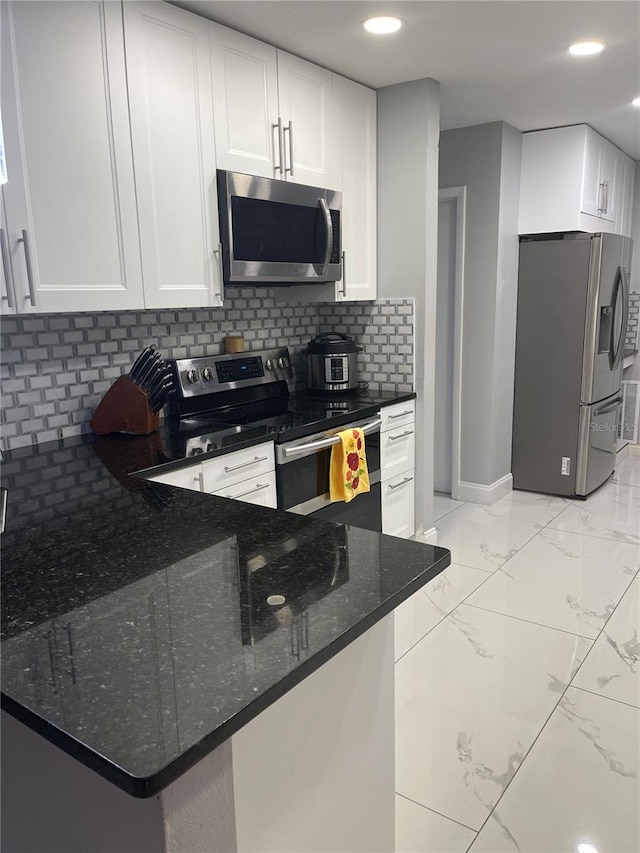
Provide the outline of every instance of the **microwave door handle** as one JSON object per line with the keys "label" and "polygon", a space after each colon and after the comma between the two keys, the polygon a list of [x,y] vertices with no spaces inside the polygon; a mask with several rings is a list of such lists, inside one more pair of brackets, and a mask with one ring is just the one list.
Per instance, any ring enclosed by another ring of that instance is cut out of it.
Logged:
{"label": "microwave door handle", "polygon": [[322,278],[326,277],[327,271],[331,257],[333,246],[333,230],[330,210],[326,201],[324,198],[319,198],[319,204],[324,216],[326,231],[326,249],[321,272]]}

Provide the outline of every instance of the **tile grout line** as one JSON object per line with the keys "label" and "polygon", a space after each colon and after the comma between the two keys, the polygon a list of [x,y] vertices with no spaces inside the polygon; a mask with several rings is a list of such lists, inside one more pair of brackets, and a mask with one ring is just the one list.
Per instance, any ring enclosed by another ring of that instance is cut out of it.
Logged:
{"label": "tile grout line", "polygon": [[477,830],[474,829],[465,824],[423,804],[395,790],[396,795],[430,812],[438,815],[443,818],[471,831],[477,834]]}
{"label": "tile grout line", "polygon": [[578,686],[572,684],[573,688],[582,692],[584,692],[602,699],[606,701],[611,701],[636,710],[640,715],[640,707],[631,703],[618,699],[609,696],[605,696],[601,694],[583,687]]}
{"label": "tile grout line", "polygon": [[[500,612],[487,607],[464,602],[467,606],[510,619],[515,619],[521,622],[554,631],[585,640],[591,643],[595,643],[595,639],[587,636],[553,626],[538,622],[511,614]],[[624,594],[626,594],[626,589]]]}
{"label": "tile grout line", "polygon": [[[498,807],[503,797],[524,764],[541,735],[546,728],[551,718],[564,698],[569,688],[573,686],[574,681],[595,645],[596,642],[604,631],[606,626],[614,614],[633,583],[640,573],[640,569],[632,579],[617,603],[606,621],[583,659],[567,684],[561,695],[548,716],[528,749],[525,753],[518,767],[493,806],[479,830],[476,837],[466,849],[465,853],[468,853],[471,847],[475,842],[480,833]],[[580,689],[575,686],[574,689]],[[606,699],[609,697],[601,697]]]}

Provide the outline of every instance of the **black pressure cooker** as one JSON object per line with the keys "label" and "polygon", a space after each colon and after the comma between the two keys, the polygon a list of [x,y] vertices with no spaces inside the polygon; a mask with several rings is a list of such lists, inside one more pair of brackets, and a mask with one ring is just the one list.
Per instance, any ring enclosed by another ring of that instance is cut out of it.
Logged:
{"label": "black pressure cooker", "polygon": [[308,343],[307,350],[307,362],[308,386],[309,390],[330,393],[354,391],[358,386],[358,377],[357,354],[361,349],[349,335],[341,333],[325,333],[317,336]]}

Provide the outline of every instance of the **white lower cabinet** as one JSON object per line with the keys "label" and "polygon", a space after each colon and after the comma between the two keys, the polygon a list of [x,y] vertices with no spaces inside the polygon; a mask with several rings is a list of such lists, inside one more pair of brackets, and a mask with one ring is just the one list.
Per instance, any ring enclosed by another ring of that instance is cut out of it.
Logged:
{"label": "white lower cabinet", "polygon": [[413,400],[406,403],[395,404],[382,410],[381,449],[382,513],[382,533],[408,538],[415,533],[415,480],[414,476],[415,456],[415,404]]}
{"label": "white lower cabinet", "polygon": [[171,471],[146,477],[151,481],[225,497],[272,508],[277,508],[277,500],[275,470],[275,459],[273,442],[233,452]]}
{"label": "white lower cabinet", "polygon": [[202,463],[196,463],[191,465],[171,471],[147,477],[149,481],[161,483],[181,488],[202,491]]}
{"label": "white lower cabinet", "polygon": [[212,493],[218,496],[239,500],[261,506],[276,508],[277,502],[275,471],[269,472],[228,486],[223,489]]}
{"label": "white lower cabinet", "polygon": [[406,538],[412,536],[415,531],[415,493],[414,468],[391,479],[383,479],[382,495],[383,533]]}

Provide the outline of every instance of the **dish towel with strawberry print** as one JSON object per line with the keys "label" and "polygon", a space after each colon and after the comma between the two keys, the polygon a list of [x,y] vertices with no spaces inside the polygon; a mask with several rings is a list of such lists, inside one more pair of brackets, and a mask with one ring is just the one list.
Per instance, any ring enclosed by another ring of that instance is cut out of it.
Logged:
{"label": "dish towel with strawberry print", "polygon": [[361,429],[352,428],[336,433],[340,441],[332,447],[330,467],[330,501],[340,501],[349,502],[359,494],[369,492],[370,488],[369,477],[366,460],[364,435]]}

